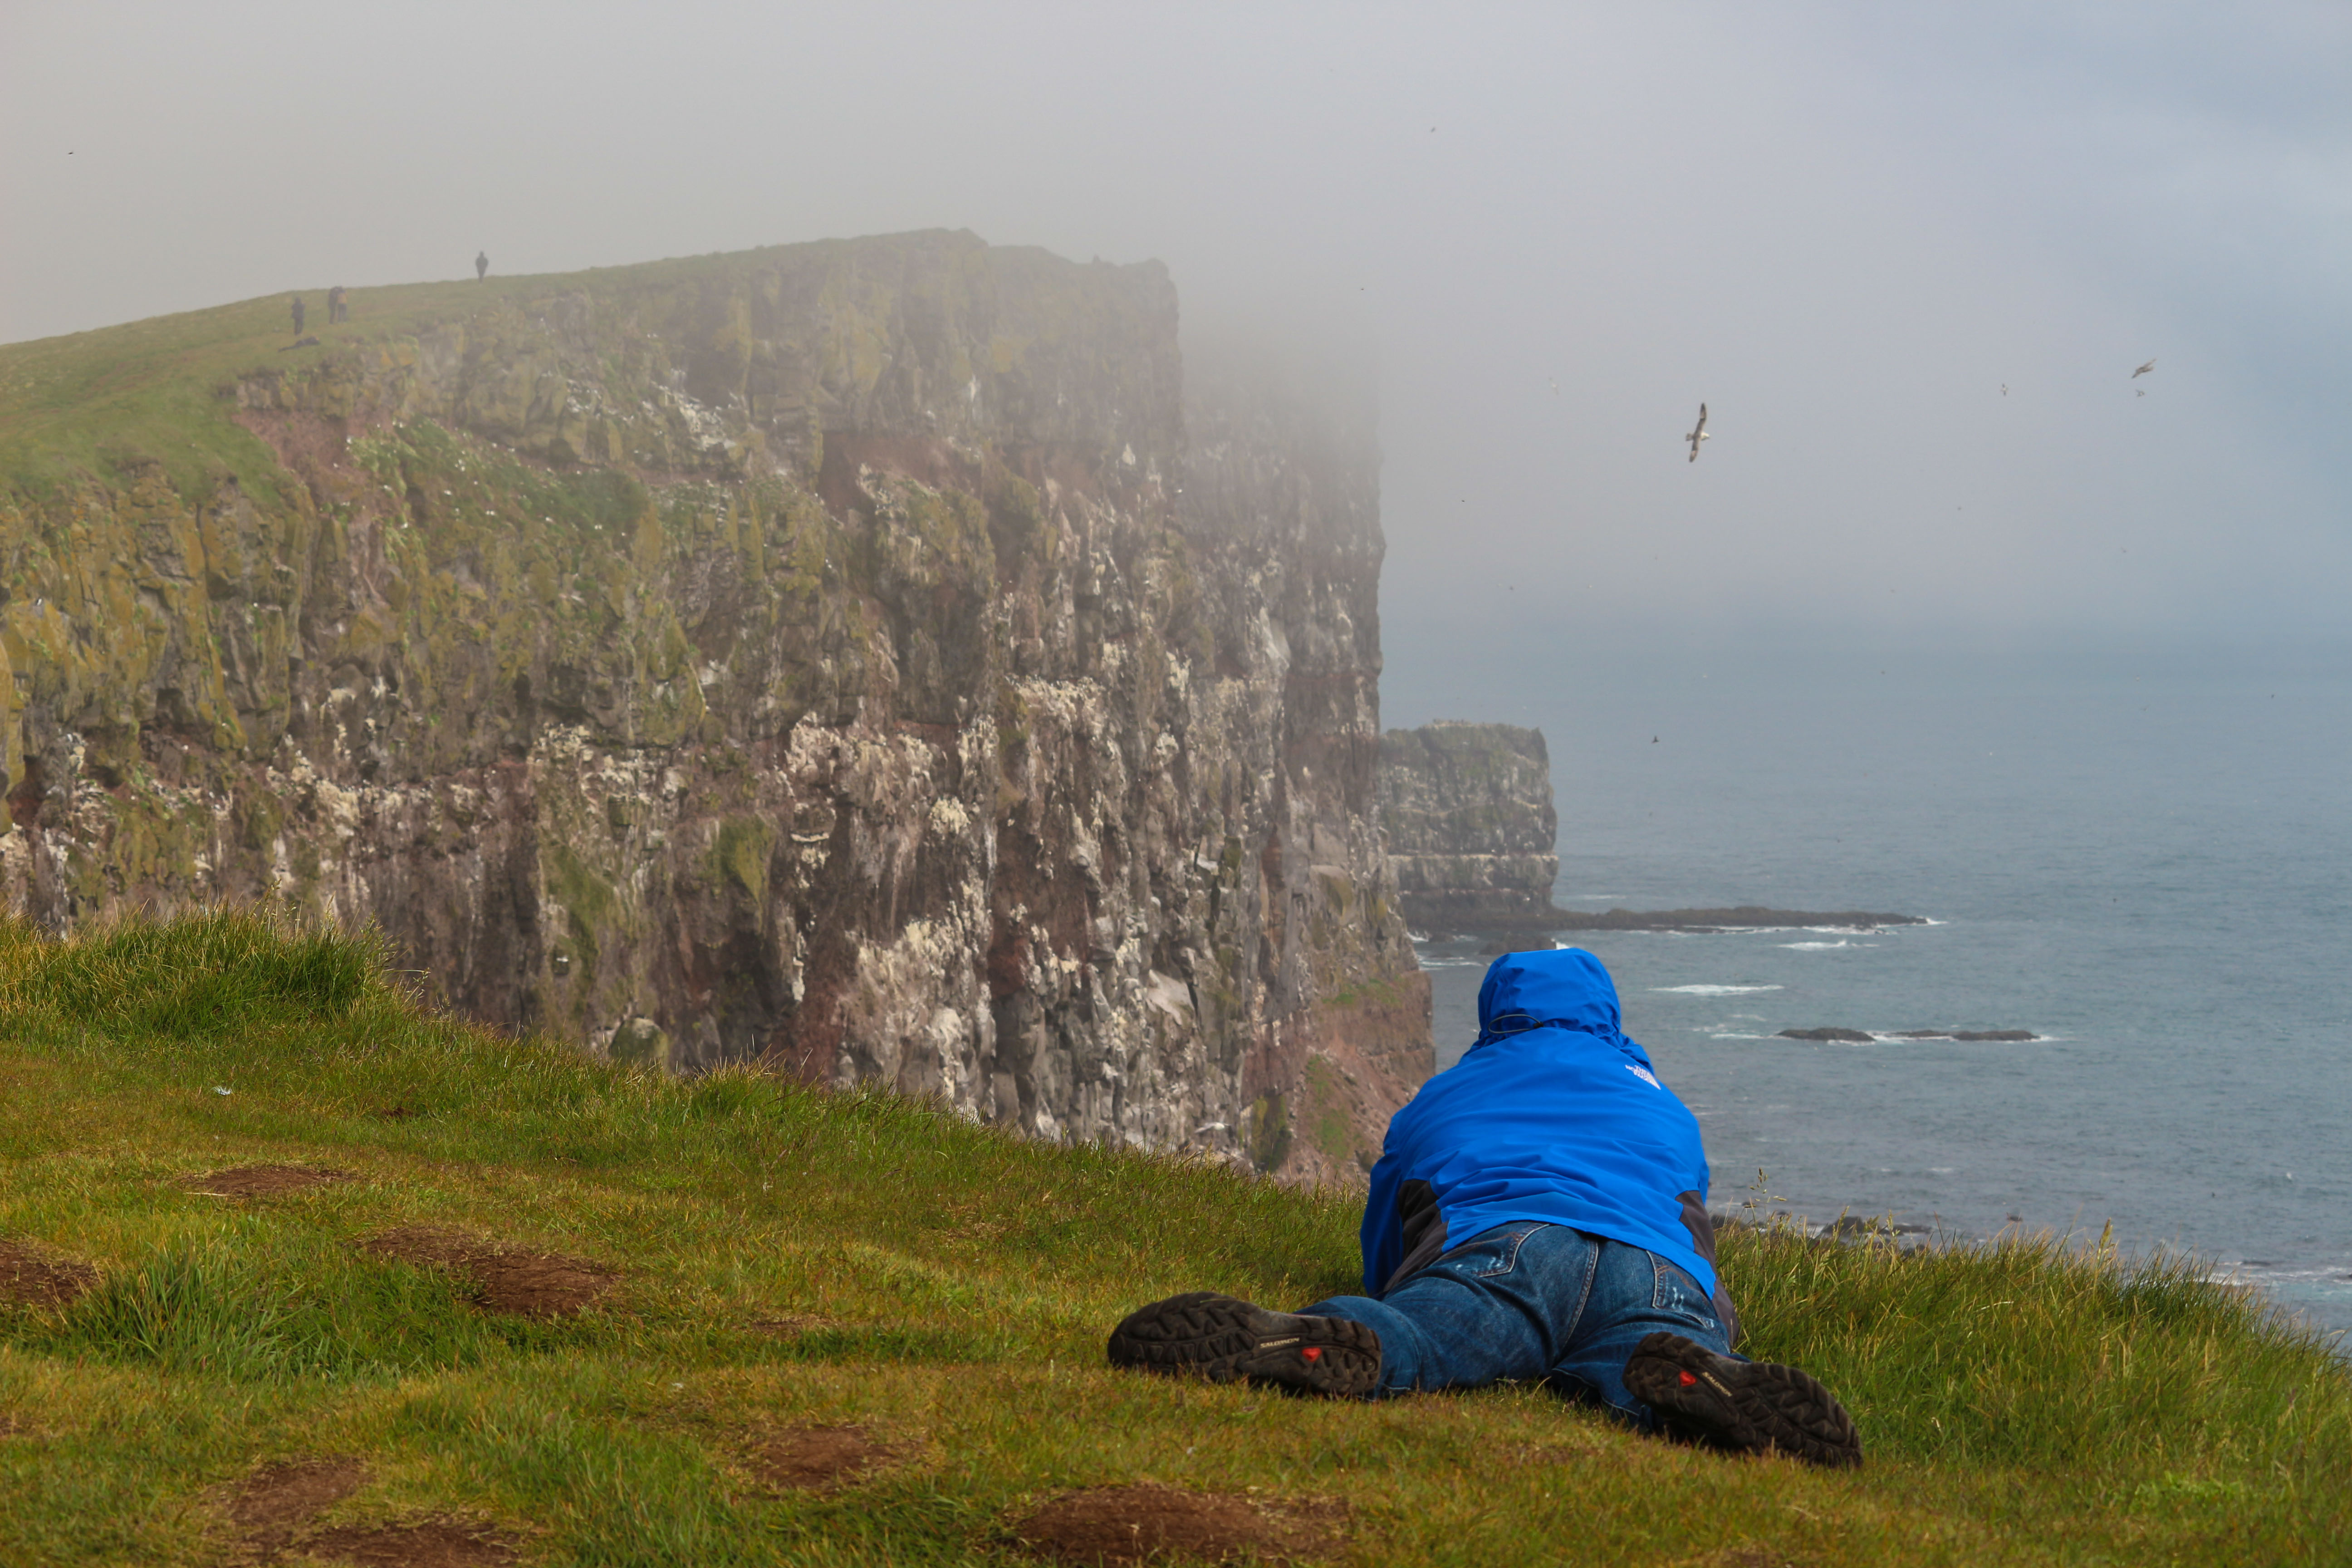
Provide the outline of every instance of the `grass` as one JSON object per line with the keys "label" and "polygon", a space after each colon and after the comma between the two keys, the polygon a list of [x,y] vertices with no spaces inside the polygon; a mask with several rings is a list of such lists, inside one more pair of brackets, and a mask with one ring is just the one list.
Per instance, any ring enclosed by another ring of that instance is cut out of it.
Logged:
{"label": "grass", "polygon": [[[1176,1159],[1019,1142],[894,1098],[827,1095],[743,1070],[668,1081],[424,1013],[386,973],[373,943],[220,910],[162,924],[130,922],[57,943],[0,925],[0,1238],[97,1264],[101,1283],[65,1310],[0,1310],[0,1563],[232,1563],[238,1550],[220,1489],[271,1459],[356,1456],[372,1479],[324,1522],[451,1513],[503,1525],[534,1562],[591,1565],[1013,1562],[1006,1525],[1062,1490],[1148,1479],[1180,1487],[1347,1501],[1346,1563],[2286,1563],[2343,1561],[2352,1521],[2352,1383],[2325,1344],[2173,1258],[2130,1262],[2031,1237],[1914,1258],[1744,1231],[1725,1245],[1756,1354],[1814,1369],[1854,1408],[1870,1456],[1858,1474],[1730,1459],[1642,1438],[1532,1388],[1346,1405],[1113,1374],[1101,1361],[1108,1325],[1145,1299],[1204,1287],[1292,1305],[1354,1284],[1353,1207]],[[622,1269],[603,1306],[539,1322],[483,1313],[449,1276],[360,1253],[359,1238],[414,1224],[454,1226]],[[863,1425],[905,1457],[864,1483],[821,1494],[763,1490],[743,1467],[760,1435],[801,1423]],[[223,1201],[180,1184],[188,1174],[257,1162],[338,1167],[359,1179],[268,1198]],[[785,1317],[817,1321],[781,1339],[755,1327]]]}
{"label": "grass", "polygon": [[[566,274],[501,276],[358,289],[352,293],[352,321],[326,323],[326,284],[302,286],[241,302],[0,346],[0,498],[17,491],[44,505],[71,494],[92,479],[111,484],[152,464],[191,506],[209,498],[232,476],[250,496],[280,497],[288,478],[264,442],[234,422],[235,405],[219,395],[249,374],[310,368],[320,360],[399,341],[502,304],[522,306],[575,289],[656,288],[722,277],[760,252],[671,259]],[[308,306],[305,333],[316,345],[295,349],[289,300],[299,292]]]}
{"label": "grass", "polygon": [[354,322],[325,325],[324,287],[302,289],[317,346],[293,349],[288,293],[77,333],[0,346],[0,490],[19,490],[42,500],[74,489],[90,476],[110,483],[132,469],[154,463],[190,503],[200,501],[233,475],[250,495],[278,496],[286,477],[264,442],[233,422],[234,407],[218,392],[251,372],[303,367],[350,346],[385,342],[508,298],[537,297],[551,281],[542,279],[414,285],[368,290],[373,308]]}

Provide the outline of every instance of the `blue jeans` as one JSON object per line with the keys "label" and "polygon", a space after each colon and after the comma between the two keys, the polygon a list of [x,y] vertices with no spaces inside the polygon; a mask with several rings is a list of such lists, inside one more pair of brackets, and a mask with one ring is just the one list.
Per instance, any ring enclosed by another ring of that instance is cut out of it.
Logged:
{"label": "blue jeans", "polygon": [[1380,1300],[1339,1296],[1297,1310],[1303,1315],[1339,1317],[1368,1324],[1381,1336],[1381,1362],[1378,1396],[1452,1388],[1473,1388],[1502,1381],[1546,1381],[1573,1397],[1596,1399],[1619,1415],[1645,1429],[1654,1425],[1652,1412],[1625,1391],[1624,1363],[1643,1337],[1657,1331],[1674,1331],[1722,1354],[1730,1352],[1708,1292],[1684,1268],[1645,1249],[1559,1225],[1522,1220],[1490,1228],[1448,1252]]}

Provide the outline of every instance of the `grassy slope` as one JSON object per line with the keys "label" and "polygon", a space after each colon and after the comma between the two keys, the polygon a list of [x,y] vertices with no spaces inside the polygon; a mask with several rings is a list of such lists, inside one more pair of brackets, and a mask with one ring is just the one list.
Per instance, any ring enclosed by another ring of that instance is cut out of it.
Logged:
{"label": "grassy slope", "polygon": [[[1727,1268],[1752,1323],[1751,1352],[1814,1367],[1856,1410],[1872,1458],[1856,1475],[1726,1458],[1636,1437],[1532,1389],[1346,1405],[1112,1374],[1101,1362],[1108,1324],[1146,1298],[1205,1286],[1291,1305],[1352,1283],[1352,1209],[1193,1164],[1017,1142],[899,1101],[826,1096],[748,1074],[660,1081],[415,1013],[381,978],[363,943],[279,935],[251,916],[216,916],[48,943],[0,926],[0,1237],[99,1264],[101,1285],[64,1312],[1,1309],[0,1562],[230,1562],[217,1488],[271,1458],[358,1455],[375,1478],[328,1520],[457,1511],[521,1531],[536,1561],[592,1564],[994,1561],[1007,1521],[1063,1489],[1134,1480],[1349,1500],[1349,1563],[2321,1562],[2352,1531],[2352,1384],[2323,1349],[2179,1270],[2116,1271],[2027,1244],[1911,1260],[1754,1234],[1730,1237]],[[609,1304],[566,1321],[526,1323],[474,1311],[446,1278],[356,1254],[356,1238],[406,1223],[457,1225],[625,1269]],[[756,1434],[801,1422],[863,1422],[913,1458],[835,1494],[766,1493],[739,1466]],[[335,1165],[362,1180],[271,1199],[221,1201],[174,1185],[186,1173],[258,1161]],[[779,1340],[750,1326],[792,1314],[833,1324]]]}
{"label": "grassy slope", "polygon": [[541,300],[572,288],[674,282],[740,264],[737,255],[681,258],[582,272],[391,286],[352,290],[351,321],[328,326],[324,287],[300,290],[308,310],[305,335],[320,339],[318,346],[291,350],[290,293],[0,347],[0,491],[22,489],[39,496],[71,489],[87,475],[109,479],[126,468],[156,461],[190,502],[205,499],[230,474],[250,493],[273,494],[284,475],[263,442],[233,422],[234,406],[217,394],[247,373],[305,366],[342,345],[393,340],[468,316],[500,300]]}

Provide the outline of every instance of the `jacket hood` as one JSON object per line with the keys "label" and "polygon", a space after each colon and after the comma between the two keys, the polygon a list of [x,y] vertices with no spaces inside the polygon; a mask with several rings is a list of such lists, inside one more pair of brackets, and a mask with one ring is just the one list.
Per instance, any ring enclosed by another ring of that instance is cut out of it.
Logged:
{"label": "jacket hood", "polygon": [[1646,1063],[1646,1056],[1622,1033],[1619,1001],[1613,982],[1598,958],[1584,950],[1572,948],[1507,953],[1489,965],[1477,1001],[1481,1034],[1472,1048],[1533,1028],[1555,1026],[1597,1036]]}

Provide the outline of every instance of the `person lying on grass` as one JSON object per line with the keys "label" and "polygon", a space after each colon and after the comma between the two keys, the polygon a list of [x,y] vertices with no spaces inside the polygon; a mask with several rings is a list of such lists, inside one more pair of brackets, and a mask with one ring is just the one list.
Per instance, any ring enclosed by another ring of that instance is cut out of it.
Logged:
{"label": "person lying on grass", "polygon": [[1139,1308],[1112,1331],[1108,1352],[1114,1365],[1342,1395],[1381,1396],[1535,1379],[1604,1406],[1632,1425],[1744,1452],[1775,1451],[1831,1467],[1862,1462],[1853,1419],[1819,1382],[1792,1367],[1751,1362],[1732,1352],[1737,1314],[1715,1268],[1706,1160],[1697,1119],[1661,1081],[1644,1050],[1622,1033],[1615,985],[1593,954],[1570,949],[1506,954],[1488,968],[1479,996],[1480,1036],[1456,1065],[1429,1080],[1392,1121],[1371,1179],[1361,1233],[1366,1295],[1331,1298],[1285,1314],[1211,1291],[1182,1294]]}

